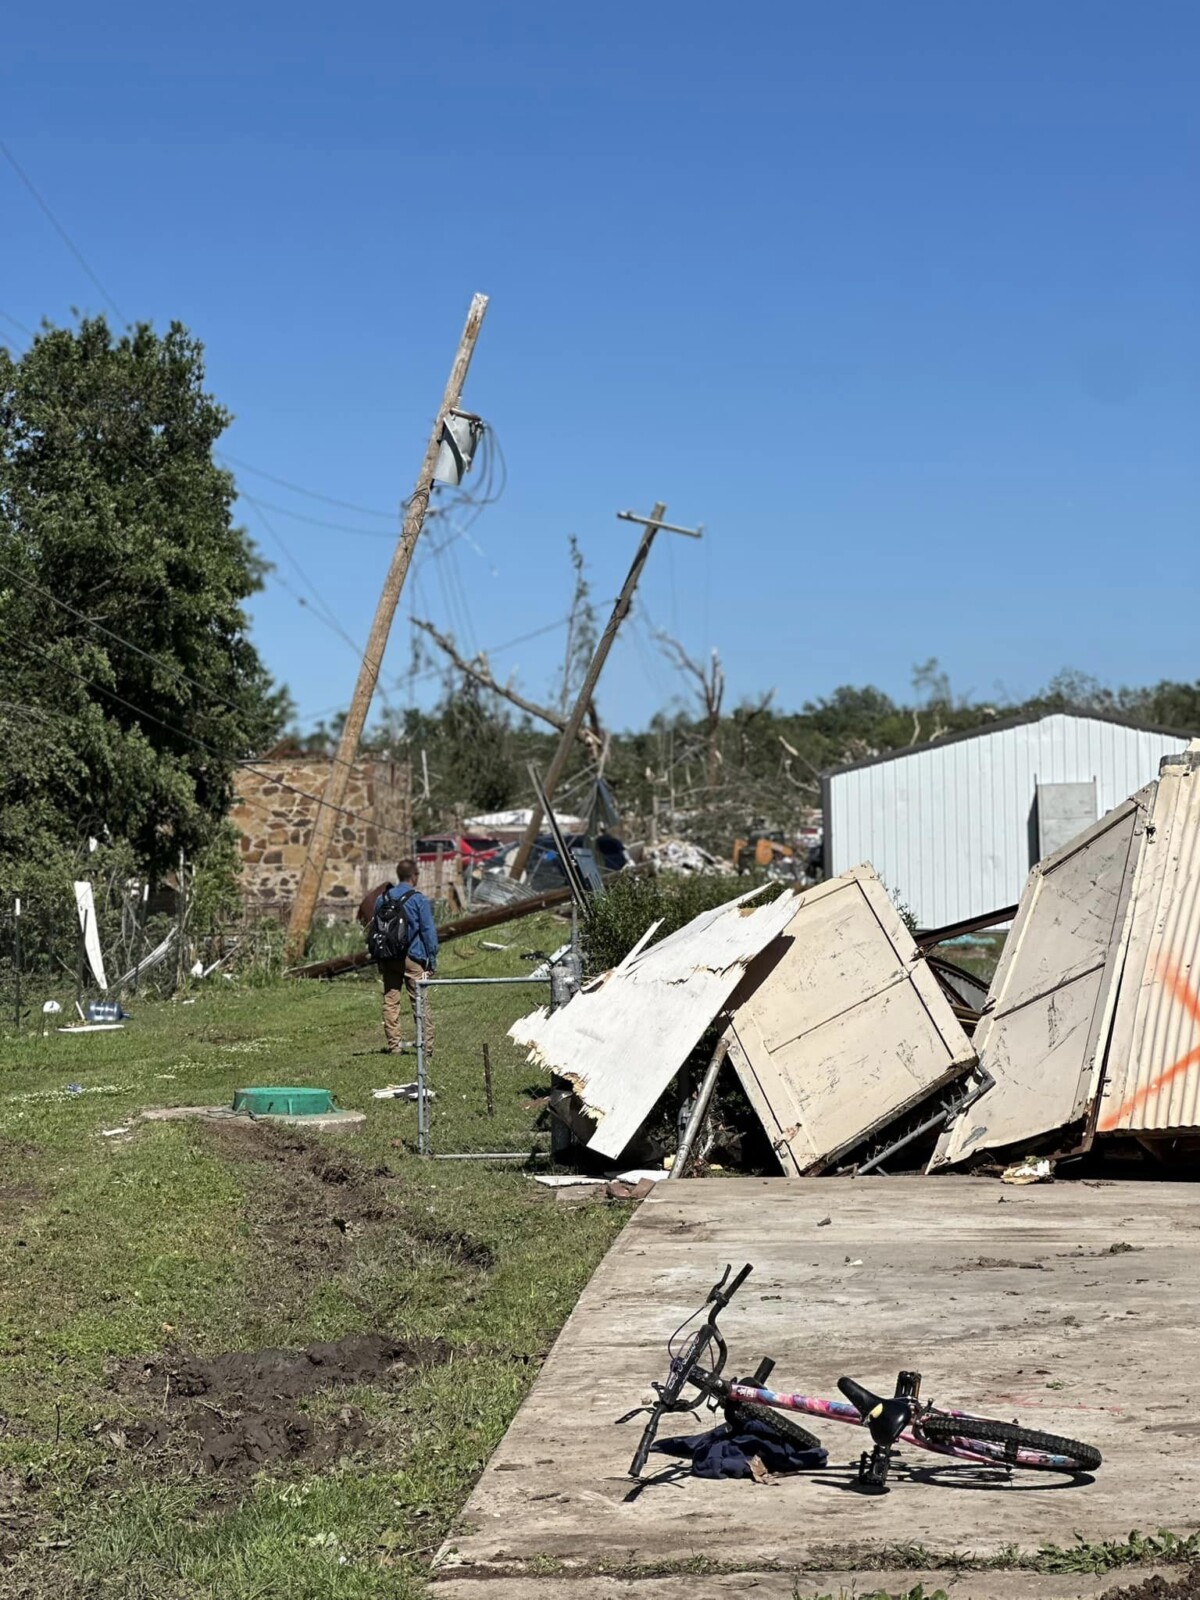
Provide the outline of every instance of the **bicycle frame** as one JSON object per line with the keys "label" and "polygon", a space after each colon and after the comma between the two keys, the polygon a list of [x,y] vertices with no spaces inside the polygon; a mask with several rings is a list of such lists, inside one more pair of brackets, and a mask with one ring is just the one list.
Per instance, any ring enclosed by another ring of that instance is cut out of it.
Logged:
{"label": "bicycle frame", "polygon": [[[1005,1446],[971,1438],[970,1446],[945,1445],[927,1438],[921,1432],[919,1407],[912,1425],[899,1434],[896,1442],[914,1445],[929,1452],[984,1464],[1021,1465],[1043,1469],[1074,1471],[1072,1458],[1024,1448],[1011,1453]],[[735,1382],[720,1385],[730,1401],[756,1403],[783,1411],[792,1411],[856,1426],[866,1426],[868,1420],[849,1402],[828,1400],[796,1394],[785,1394],[766,1388]],[[939,1414],[962,1419],[966,1425],[974,1419],[971,1413],[938,1407]],[[964,1426],[963,1439],[970,1439],[969,1427]]]}
{"label": "bicycle frame", "polygon": [[[707,1313],[680,1356],[669,1342],[671,1365],[667,1383],[653,1385],[657,1397],[630,1470],[634,1479],[639,1477],[662,1417],[670,1412],[694,1410],[701,1402],[711,1410],[741,1404],[813,1416],[868,1429],[874,1447],[861,1455],[858,1472],[859,1485],[878,1492],[885,1491],[894,1447],[902,1443],[939,1455],[981,1465],[1078,1473],[1083,1454],[1099,1454],[1080,1444],[1079,1458],[1034,1447],[1034,1441],[1064,1445],[1076,1442],[1027,1432],[1027,1442],[976,1437],[973,1426],[995,1430],[997,1423],[972,1413],[930,1405],[920,1400],[921,1375],[910,1371],[900,1372],[893,1398],[883,1399],[848,1377],[838,1381],[846,1400],[832,1400],[781,1392],[765,1386],[774,1362],[765,1358],[749,1378],[728,1380],[720,1376],[728,1357],[716,1320],[752,1269],[747,1264],[730,1283],[730,1266],[709,1294],[698,1316]],[[936,1418],[939,1437],[931,1437],[924,1427],[927,1418],[931,1426]],[[712,1366],[700,1364],[710,1349],[716,1354]],[[694,1401],[682,1397],[688,1385],[698,1392]],[[961,1435],[945,1422],[960,1419],[963,1425]]]}
{"label": "bicycle frame", "polygon": [[[732,1382],[727,1388],[727,1397],[733,1401],[757,1403],[782,1411],[792,1411],[856,1426],[866,1426],[866,1420],[850,1402],[828,1400],[794,1394],[782,1394],[772,1390]],[[1003,1447],[987,1447],[999,1451],[998,1457],[941,1445],[922,1437],[911,1426],[900,1434],[897,1441],[915,1445],[930,1452],[983,1462],[991,1462],[996,1459],[1004,1460]]]}

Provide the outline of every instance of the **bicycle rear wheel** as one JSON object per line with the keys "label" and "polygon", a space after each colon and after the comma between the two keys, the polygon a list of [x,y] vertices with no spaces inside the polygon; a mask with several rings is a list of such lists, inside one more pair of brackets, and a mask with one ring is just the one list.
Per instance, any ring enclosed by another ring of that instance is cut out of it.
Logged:
{"label": "bicycle rear wheel", "polygon": [[984,1449],[980,1453],[1034,1470],[1059,1471],[1093,1471],[1102,1464],[1101,1452],[1086,1444],[1066,1437],[1031,1430],[1017,1424],[982,1418],[931,1413],[920,1419],[919,1429],[930,1441],[949,1446],[955,1444],[969,1450],[974,1443],[1003,1447],[1002,1451]]}
{"label": "bicycle rear wheel", "polygon": [[805,1450],[820,1448],[820,1440],[786,1415],[768,1405],[751,1402],[731,1401],[724,1406],[725,1421],[735,1430],[751,1421],[768,1428],[796,1448]]}

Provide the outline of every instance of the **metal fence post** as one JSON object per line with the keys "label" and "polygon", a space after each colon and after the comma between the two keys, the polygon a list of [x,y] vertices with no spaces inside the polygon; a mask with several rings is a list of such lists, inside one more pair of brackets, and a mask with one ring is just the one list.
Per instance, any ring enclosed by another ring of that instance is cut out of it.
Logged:
{"label": "metal fence post", "polygon": [[427,1088],[424,1031],[424,1020],[426,996],[426,983],[422,980],[415,985],[416,1004],[415,1009],[417,1073],[417,1113],[418,1155],[428,1156]]}

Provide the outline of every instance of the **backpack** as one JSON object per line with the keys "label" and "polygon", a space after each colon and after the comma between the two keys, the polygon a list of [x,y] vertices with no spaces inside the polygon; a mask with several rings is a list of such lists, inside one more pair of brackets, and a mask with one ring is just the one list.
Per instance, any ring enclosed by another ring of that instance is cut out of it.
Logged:
{"label": "backpack", "polygon": [[410,926],[404,909],[407,902],[417,892],[411,889],[398,898],[393,898],[386,892],[373,915],[367,931],[367,949],[373,961],[399,961],[405,958],[415,933]]}

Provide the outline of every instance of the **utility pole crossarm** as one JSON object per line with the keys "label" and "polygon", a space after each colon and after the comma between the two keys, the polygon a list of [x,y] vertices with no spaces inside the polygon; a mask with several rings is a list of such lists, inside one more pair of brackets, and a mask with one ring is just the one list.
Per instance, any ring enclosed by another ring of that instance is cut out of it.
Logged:
{"label": "utility pole crossarm", "polygon": [[617,513],[618,519],[636,523],[648,528],[652,527],[657,531],[670,532],[685,536],[699,539],[703,536],[704,526],[699,524],[694,530],[656,520],[653,516],[649,518],[643,517],[631,511],[622,511]]}
{"label": "utility pole crossarm", "polygon": [[429,504],[445,417],[457,408],[488,303],[487,295],[474,295],[412,495],[406,503],[400,536],[384,583],[360,667],[354,693],[314,823],[289,922],[285,951],[292,960],[302,954],[319,896],[336,817],[344,801],[400,595]]}

